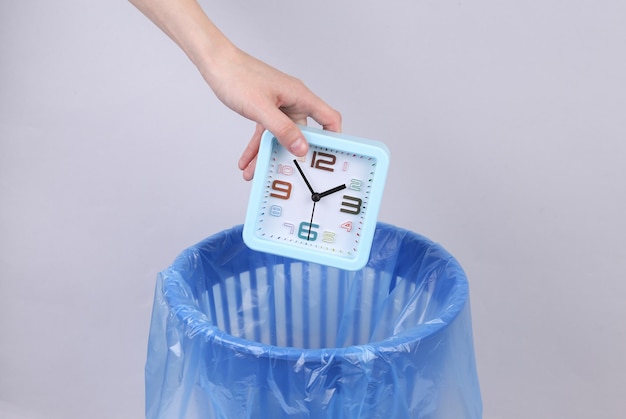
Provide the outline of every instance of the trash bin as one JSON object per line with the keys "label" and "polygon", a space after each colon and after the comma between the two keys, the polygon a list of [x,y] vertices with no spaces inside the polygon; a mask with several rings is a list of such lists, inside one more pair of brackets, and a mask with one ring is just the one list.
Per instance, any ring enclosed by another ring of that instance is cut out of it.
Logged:
{"label": "trash bin", "polygon": [[439,245],[418,234],[387,224],[378,223],[369,263],[361,271],[346,271],[250,250],[241,239],[241,225],[219,233],[182,252],[169,268],[158,274],[150,331],[146,367],[146,418],[214,418],[227,419],[250,418],[313,418],[458,419],[482,417],[482,406],[474,355],[467,279],[458,262]]}

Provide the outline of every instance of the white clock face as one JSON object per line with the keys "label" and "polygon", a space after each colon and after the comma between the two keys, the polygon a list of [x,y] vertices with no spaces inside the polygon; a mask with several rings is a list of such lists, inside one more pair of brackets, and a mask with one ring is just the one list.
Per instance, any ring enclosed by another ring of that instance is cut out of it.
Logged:
{"label": "white clock face", "polygon": [[310,144],[308,154],[303,158],[296,159],[274,140],[265,180],[265,187],[256,222],[256,235],[260,239],[281,243],[347,258],[355,258],[359,252],[363,225],[368,209],[368,202],[378,162],[374,157],[362,155],[336,149]]}

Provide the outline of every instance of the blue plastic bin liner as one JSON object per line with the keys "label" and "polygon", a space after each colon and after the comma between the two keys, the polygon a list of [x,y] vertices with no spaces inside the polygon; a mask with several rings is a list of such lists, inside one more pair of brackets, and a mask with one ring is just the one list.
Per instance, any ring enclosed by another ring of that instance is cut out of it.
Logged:
{"label": "blue plastic bin liner", "polygon": [[240,226],[219,233],[182,252],[170,267],[159,274],[155,295],[146,368],[146,418],[214,418],[227,419],[250,418],[330,418],[335,419],[386,418],[462,419],[482,417],[482,404],[475,365],[467,278],[457,261],[439,245],[415,233],[386,224],[378,224],[368,265],[360,271],[346,271],[249,250],[242,241]]}

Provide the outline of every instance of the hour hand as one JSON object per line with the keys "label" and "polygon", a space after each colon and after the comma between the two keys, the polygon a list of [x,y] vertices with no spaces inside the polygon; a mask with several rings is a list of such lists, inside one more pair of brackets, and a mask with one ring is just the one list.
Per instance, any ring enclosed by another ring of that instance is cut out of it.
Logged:
{"label": "hour hand", "polygon": [[337,192],[346,188],[346,185],[344,184],[338,186],[321,193],[318,194],[320,199],[321,198],[331,194]]}
{"label": "hour hand", "polygon": [[303,179],[306,184],[312,195],[315,194],[315,193],[311,185],[310,184],[301,168],[296,159],[293,160],[293,161],[297,169],[301,175]]}

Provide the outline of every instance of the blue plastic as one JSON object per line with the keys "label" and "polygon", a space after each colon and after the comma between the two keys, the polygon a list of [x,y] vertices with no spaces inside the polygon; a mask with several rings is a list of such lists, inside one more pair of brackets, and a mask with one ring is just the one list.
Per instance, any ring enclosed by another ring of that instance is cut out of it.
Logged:
{"label": "blue plastic", "polygon": [[154,303],[146,368],[146,418],[154,418],[274,418],[370,418],[477,419],[482,417],[482,406],[474,355],[467,279],[457,261],[439,245],[419,235],[390,225],[378,223],[369,263],[361,271],[346,271],[249,250],[241,240],[241,226],[219,233],[182,252],[170,267],[159,274]]}

